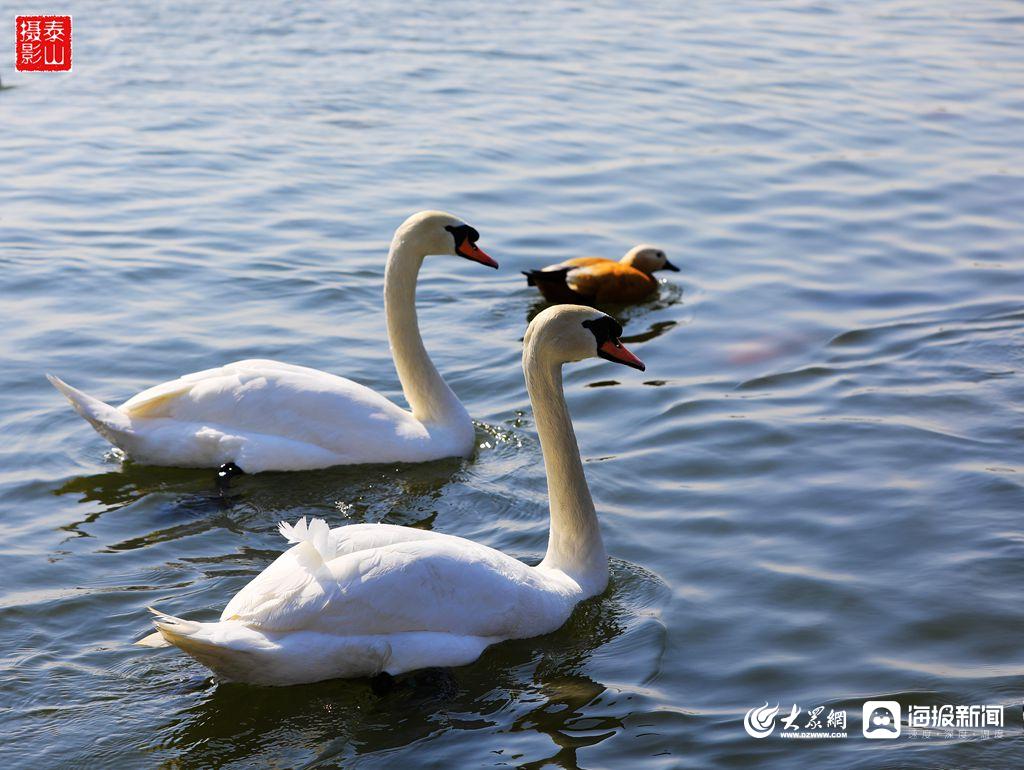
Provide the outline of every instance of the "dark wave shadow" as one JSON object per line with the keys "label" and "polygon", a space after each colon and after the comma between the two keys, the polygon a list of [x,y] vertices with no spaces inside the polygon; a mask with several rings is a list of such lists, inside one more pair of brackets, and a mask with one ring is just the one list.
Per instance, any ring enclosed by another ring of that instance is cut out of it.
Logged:
{"label": "dark wave shadow", "polygon": [[673,320],[656,322],[648,327],[647,331],[631,335],[623,335],[622,341],[627,343],[644,342],[661,336],[671,329],[677,326],[678,322]]}
{"label": "dark wave shadow", "polygon": [[308,515],[327,517],[331,525],[384,520],[393,523],[429,528],[436,513],[434,505],[448,485],[458,481],[468,462],[461,458],[450,458],[428,463],[344,466],[312,471],[284,473],[271,472],[235,477],[227,489],[218,488],[215,471],[146,466],[125,462],[119,471],[69,478],[51,491],[55,496],[73,495],[79,504],[88,504],[89,512],[61,527],[78,536],[88,536],[88,527],[109,512],[129,508],[156,494],[167,501],[160,505],[146,507],[155,529],[146,535],[109,546],[115,550],[131,549],[188,535],[213,526],[260,531],[274,528],[280,519]]}
{"label": "dark wave shadow", "polygon": [[197,494],[210,486],[215,475],[212,471],[145,466],[123,463],[121,470],[69,478],[52,491],[55,496],[76,495],[80,503],[98,502],[109,510],[115,510],[130,504],[151,493],[166,492],[186,494],[191,493]]}

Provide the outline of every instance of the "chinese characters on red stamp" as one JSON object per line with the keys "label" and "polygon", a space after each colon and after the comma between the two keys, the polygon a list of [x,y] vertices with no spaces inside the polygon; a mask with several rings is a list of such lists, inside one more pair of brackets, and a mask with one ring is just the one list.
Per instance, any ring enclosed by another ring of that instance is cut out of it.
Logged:
{"label": "chinese characters on red stamp", "polygon": [[71,16],[18,16],[15,21],[16,69],[20,71],[70,71],[72,62],[71,23]]}

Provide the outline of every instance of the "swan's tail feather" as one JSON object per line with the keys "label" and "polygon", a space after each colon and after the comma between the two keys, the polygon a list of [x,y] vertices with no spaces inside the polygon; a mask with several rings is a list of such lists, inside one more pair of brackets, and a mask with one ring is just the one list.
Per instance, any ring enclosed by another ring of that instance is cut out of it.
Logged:
{"label": "swan's tail feather", "polygon": [[196,633],[202,625],[198,622],[185,620],[164,613],[152,607],[147,607],[147,610],[157,617],[153,622],[159,631],[168,633],[174,636],[187,636]]}
{"label": "swan's tail feather", "polygon": [[[196,638],[204,624],[179,618],[162,612],[152,607],[146,607],[156,618],[153,622],[158,634],[162,637],[167,645],[174,645],[194,657],[197,650],[202,652],[213,646],[209,641]],[[149,639],[154,635],[150,635],[139,641],[139,645]],[[145,646],[163,646],[154,644],[148,644]]]}
{"label": "swan's tail feather", "polygon": [[222,638],[218,632],[221,623],[201,623],[170,616],[149,606],[148,610],[156,616],[154,624],[158,630],[156,634],[162,637],[166,644],[148,643],[153,635],[148,636],[136,643],[152,647],[173,645],[181,650],[211,670],[221,678],[227,680],[244,680],[253,667],[253,656],[251,652],[241,649]]}
{"label": "swan's tail feather", "polygon": [[166,640],[160,631],[156,631],[140,639],[134,643],[135,645],[153,648],[162,648],[172,646],[171,643]]}
{"label": "swan's tail feather", "polygon": [[119,410],[71,386],[52,374],[46,374],[47,378],[52,385],[65,396],[79,415],[89,422],[100,435],[116,446],[126,450],[125,442],[134,432],[130,418]]}
{"label": "swan's tail feather", "polygon": [[305,542],[313,546],[320,558],[325,561],[334,558],[336,548],[332,542],[330,527],[323,518],[312,518],[307,525],[306,517],[302,516],[293,526],[284,521],[279,522],[279,532],[289,543],[296,544]]}

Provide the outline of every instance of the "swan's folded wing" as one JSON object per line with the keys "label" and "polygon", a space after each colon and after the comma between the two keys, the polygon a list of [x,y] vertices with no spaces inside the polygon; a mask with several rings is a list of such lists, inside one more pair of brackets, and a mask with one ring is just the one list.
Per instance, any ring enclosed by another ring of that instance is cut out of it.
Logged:
{"label": "swan's folded wing", "polygon": [[345,526],[329,530],[322,519],[313,519],[309,524],[303,516],[294,526],[283,522],[280,526],[281,535],[296,545],[287,550],[236,594],[222,612],[221,621],[237,620],[262,626],[266,629],[284,629],[301,626],[306,612],[318,612],[330,598],[337,584],[325,565],[329,561],[352,552],[422,537],[440,536],[433,532],[385,524],[361,524]]}
{"label": "swan's folded wing", "polygon": [[287,550],[236,594],[222,612],[221,621],[236,620],[268,630],[285,630],[302,627],[304,618],[321,610],[330,599],[332,590],[335,586],[321,556],[312,543],[303,542]]}
{"label": "swan's folded wing", "polygon": [[[293,547],[231,600],[221,619],[235,619],[262,630],[307,630],[342,635],[373,635],[417,631],[432,631],[490,637],[514,637],[552,630],[562,624],[573,603],[544,583],[535,570],[497,551],[459,538],[439,535],[358,550],[335,558],[319,569],[306,562],[289,563],[284,558],[303,546]],[[535,629],[549,619],[550,628]]]}
{"label": "swan's folded wing", "polygon": [[412,527],[378,523],[365,523],[342,526],[332,529],[330,535],[335,557],[369,549],[387,546],[402,542],[443,538],[448,536],[429,530],[416,529]]}
{"label": "swan's folded wing", "polygon": [[275,370],[284,371],[305,369],[267,360],[248,360],[187,374],[176,379],[159,384],[140,392],[120,405],[119,409],[133,417],[154,419],[180,417],[179,413],[187,409],[191,397],[194,393],[229,392],[241,385],[245,373],[257,373],[261,370]]}
{"label": "swan's folded wing", "polygon": [[149,418],[172,417],[176,400],[188,397],[195,388],[201,391],[226,391],[241,384],[246,375],[258,375],[262,372],[285,372],[308,376],[316,376],[325,374],[314,369],[263,359],[250,359],[191,373],[146,389],[124,402],[119,408],[132,417]]}
{"label": "swan's folded wing", "polygon": [[572,604],[534,569],[498,551],[461,538],[441,535],[431,538],[414,540],[357,552],[327,563],[340,589],[313,622],[322,630],[343,628],[354,634],[382,634],[412,631],[433,631],[489,637],[513,637],[543,632],[531,630],[546,618],[552,620],[551,631],[563,623]]}
{"label": "swan's folded wing", "polygon": [[[121,411],[133,418],[157,419],[170,416],[175,401],[186,396],[193,388],[193,383],[183,378],[163,383],[144,390],[126,401],[118,407]],[[212,372],[217,370],[208,370]]]}
{"label": "swan's folded wing", "polygon": [[120,409],[134,418],[163,418],[185,423],[222,427],[233,433],[279,436],[335,450],[363,446],[375,446],[383,437],[401,440],[415,440],[425,436],[425,429],[412,415],[371,389],[347,379],[313,369],[263,360],[247,360],[191,374],[146,390],[122,404]]}

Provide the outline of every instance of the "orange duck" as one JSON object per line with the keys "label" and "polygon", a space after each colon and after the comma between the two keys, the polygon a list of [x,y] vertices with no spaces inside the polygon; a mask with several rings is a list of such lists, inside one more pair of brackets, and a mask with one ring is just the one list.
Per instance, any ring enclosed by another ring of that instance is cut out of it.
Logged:
{"label": "orange duck", "polygon": [[537,287],[547,301],[554,303],[590,304],[627,303],[643,300],[656,290],[658,282],[652,275],[657,270],[679,271],[679,268],[670,263],[662,250],[649,245],[637,245],[618,261],[596,257],[573,258],[538,270],[524,271],[528,285]]}

